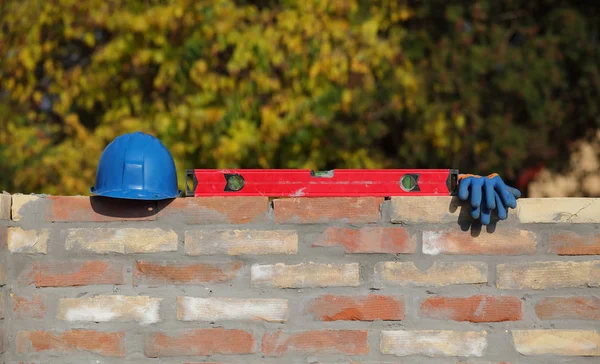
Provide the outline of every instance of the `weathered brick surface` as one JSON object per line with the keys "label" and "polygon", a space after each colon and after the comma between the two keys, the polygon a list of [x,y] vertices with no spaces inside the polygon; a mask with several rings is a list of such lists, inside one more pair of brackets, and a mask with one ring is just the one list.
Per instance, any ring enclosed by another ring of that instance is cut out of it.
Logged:
{"label": "weathered brick surface", "polygon": [[33,229],[29,230],[25,230],[19,227],[10,227],[8,230],[8,248],[11,253],[29,253],[34,254],[38,253],[43,254],[47,254],[48,248],[48,242],[50,234],[49,229],[43,229],[37,230]]}
{"label": "weathered brick surface", "polygon": [[0,222],[0,253],[3,253],[8,251],[8,226],[3,226],[2,222]]}
{"label": "weathered brick surface", "polygon": [[51,196],[46,198],[45,213],[45,220],[51,222],[100,222],[123,221],[134,221],[155,220],[157,207],[155,201],[132,200],[128,200],[109,198],[98,196],[89,197],[85,196]]}
{"label": "weathered brick surface", "polygon": [[5,265],[0,263],[0,286],[4,286],[6,284],[6,280]]}
{"label": "weathered brick surface", "polygon": [[184,321],[206,321],[210,322],[219,321],[255,321],[278,322],[286,322],[288,315],[288,301],[284,299],[250,299],[228,298],[218,298],[214,297],[210,298],[186,297],[181,296],[177,298],[177,319]]}
{"label": "weathered brick surface", "polygon": [[113,253],[129,254],[139,253],[173,252],[178,250],[178,236],[175,231],[158,228],[78,228],[76,229],[69,229],[65,244],[66,250],[73,250],[84,251],[102,254]]}
{"label": "weathered brick surface", "polygon": [[321,264],[312,262],[293,265],[287,265],[282,263],[278,263],[273,265],[262,265],[256,264],[252,265],[251,270],[252,285],[258,287],[300,288],[305,287],[326,287],[349,286],[358,286],[360,283],[359,268],[359,264],[355,263],[341,264]]}
{"label": "weathered brick surface", "polygon": [[456,198],[445,196],[421,196],[417,198],[413,196],[393,196],[390,202],[390,218],[392,223],[440,223],[457,222],[459,217],[461,201]]}
{"label": "weathered brick surface", "polygon": [[549,240],[548,252],[552,254],[565,255],[600,255],[600,233],[593,233],[579,234],[575,232],[564,231],[551,234]]}
{"label": "weathered brick surface", "polygon": [[62,261],[58,260],[53,262],[33,262],[31,268],[22,275],[21,281],[26,284],[32,284],[38,287],[61,287],[112,284],[117,285],[125,284],[125,267],[122,263],[95,260],[75,262],[71,261]]}
{"label": "weathered brick surface", "polygon": [[349,223],[369,223],[378,222],[380,215],[380,206],[385,199],[377,197],[315,197],[313,198],[292,198],[278,199],[274,200],[274,218],[276,223],[293,223],[304,224],[327,223],[334,221],[341,221]]}
{"label": "weathered brick surface", "polygon": [[421,270],[413,262],[380,262],[375,265],[375,274],[378,280],[384,283],[403,286],[440,286],[487,283],[488,268],[486,263],[478,262],[435,262],[432,266],[425,270]]}
{"label": "weathered brick surface", "polygon": [[538,290],[558,288],[579,287],[600,287],[600,260],[594,261],[550,261],[526,263],[515,263],[499,264],[497,267],[497,287],[501,289],[529,289]]}
{"label": "weathered brick surface", "polygon": [[405,317],[405,307],[402,299],[396,297],[372,294],[365,296],[344,296],[327,294],[313,300],[307,307],[307,312],[311,314],[314,319],[324,321],[372,321],[376,320],[389,321],[403,320]]}
{"label": "weathered brick surface", "polygon": [[347,253],[415,253],[417,237],[414,233],[409,233],[406,228],[398,227],[364,227],[357,229],[334,227],[328,227],[312,244],[313,247],[343,247]]}
{"label": "weathered brick surface", "polygon": [[539,318],[545,320],[560,320],[564,319],[577,320],[600,320],[600,297],[596,296],[574,296],[572,297],[547,297],[538,302],[535,306],[536,313]]}
{"label": "weathered brick surface", "polygon": [[540,329],[532,329],[530,330],[512,330],[512,334],[516,350],[523,355],[538,355],[553,354],[563,356],[600,356],[600,332],[593,330],[568,330],[550,329],[546,330]]}
{"label": "weathered brick surface", "polygon": [[160,321],[159,309],[162,298],[156,298],[144,296],[103,295],[87,298],[63,298],[59,300],[58,319],[73,322],[87,321],[94,322],[112,322],[110,321],[123,322],[133,321],[143,324],[149,324],[156,323]]}
{"label": "weathered brick surface", "polygon": [[16,205],[9,205],[11,220],[0,220],[0,363],[82,363],[102,361],[132,363],[235,363],[394,364],[414,362],[481,364],[587,362],[600,355],[596,322],[600,322],[600,260],[598,223],[586,222],[596,199],[588,199],[580,212],[570,210],[582,201],[555,199],[554,211],[528,211],[529,199],[519,199],[520,215],[484,228],[469,220],[470,207],[453,197],[333,198],[277,198],[271,206],[267,197],[212,197],[140,202],[103,198],[17,195]]}
{"label": "weathered brick surface", "polygon": [[250,230],[224,229],[222,230],[202,230],[186,231],[185,236],[185,253],[192,256],[203,255],[215,255],[219,254],[234,255],[254,255],[277,254],[296,254],[298,250],[298,233],[294,230]]}
{"label": "weathered brick surface", "polygon": [[518,217],[521,223],[568,223],[572,224],[589,223],[600,223],[600,198],[576,198],[536,198],[520,199],[517,208]]}
{"label": "weathered brick surface", "polygon": [[37,293],[35,293],[30,296],[21,296],[14,294],[11,295],[12,307],[14,314],[17,319],[44,319],[47,309],[47,300],[46,295]]}
{"label": "weathered brick surface", "polygon": [[201,356],[222,354],[222,355],[245,354],[255,353],[256,349],[256,343],[253,334],[247,331],[236,329],[210,328],[206,329],[198,329],[181,331],[171,334],[163,332],[159,332],[148,334],[145,339],[144,348],[145,355],[152,358],[183,356]]}
{"label": "weathered brick surface", "polygon": [[10,220],[11,218],[11,201],[12,203],[11,195],[6,193],[1,193],[0,196],[0,220]]}
{"label": "weathered brick surface", "polygon": [[304,355],[320,353],[320,355],[329,354],[358,355],[364,355],[369,352],[368,339],[368,330],[317,330],[298,332],[288,332],[280,331],[264,334],[262,341],[262,351],[266,356],[279,357],[297,353]]}
{"label": "weathered brick surface", "polygon": [[447,320],[477,322],[492,322],[515,321],[523,319],[523,306],[521,301],[518,297],[512,296],[500,296],[476,295],[467,297],[433,297],[425,299],[420,306],[420,313],[421,317],[443,320]]}
{"label": "weathered brick surface", "polygon": [[238,275],[244,264],[239,261],[220,263],[186,263],[173,261],[169,262],[136,261],[135,269],[133,273],[133,279],[134,285],[162,286],[167,285],[178,285],[216,283],[222,283],[231,281]]}
{"label": "weathered brick surface", "polygon": [[403,363],[392,361],[393,362],[387,361],[373,361],[369,360],[363,361],[354,361],[350,359],[338,361],[335,361],[335,359],[330,360],[324,359],[325,360],[312,361],[311,359],[310,363],[313,364],[340,364],[338,363],[347,364],[401,364]]}
{"label": "weathered brick surface", "polygon": [[38,201],[40,201],[40,197],[35,195],[13,194],[12,197],[11,213],[13,221],[20,221],[27,208],[32,207],[30,206],[38,205]]}
{"label": "weathered brick surface", "polygon": [[480,357],[484,355],[487,348],[487,331],[461,331],[439,330],[415,330],[411,331],[397,330],[384,330],[381,334],[381,339],[380,350],[382,354],[389,355],[401,356],[422,355],[428,357],[462,356],[467,357],[471,356]]}
{"label": "weathered brick surface", "polygon": [[17,331],[16,338],[16,354],[25,354],[35,352],[43,352],[71,354],[79,352],[88,352],[107,357],[123,357],[126,353],[124,343],[125,333],[121,332],[103,332],[91,330],[76,329],[61,332],[55,331]]}
{"label": "weathered brick surface", "polygon": [[159,210],[158,217],[161,220],[167,220],[184,221],[189,224],[248,224],[254,222],[259,222],[266,221],[269,209],[269,202],[267,197],[255,196],[224,197],[218,196],[209,196],[205,197],[184,198],[171,201],[158,201]]}
{"label": "weathered brick surface", "polygon": [[429,231],[423,231],[423,253],[431,255],[444,254],[477,255],[531,255],[536,253],[536,234],[532,232],[524,230],[500,229],[493,233],[487,233],[483,232],[474,238],[470,233],[456,229]]}

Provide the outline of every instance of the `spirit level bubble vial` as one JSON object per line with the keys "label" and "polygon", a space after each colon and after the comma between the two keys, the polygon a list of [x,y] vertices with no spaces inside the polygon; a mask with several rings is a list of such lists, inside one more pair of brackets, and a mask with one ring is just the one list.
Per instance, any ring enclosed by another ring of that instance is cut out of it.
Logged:
{"label": "spirit level bubble vial", "polygon": [[458,183],[458,169],[338,169],[326,171],[315,171],[307,169],[187,169],[186,174],[186,195],[195,197],[208,196],[266,196],[271,197],[368,196],[444,196],[455,195]]}

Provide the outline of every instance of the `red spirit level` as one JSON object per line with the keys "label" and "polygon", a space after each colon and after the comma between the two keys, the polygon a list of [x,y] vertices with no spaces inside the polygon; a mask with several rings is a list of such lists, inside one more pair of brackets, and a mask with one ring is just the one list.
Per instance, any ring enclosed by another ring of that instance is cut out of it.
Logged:
{"label": "red spirit level", "polygon": [[338,169],[321,172],[304,169],[233,169],[229,170],[217,169],[191,169],[186,171],[186,195],[195,197],[206,196],[266,196],[270,197],[361,196],[405,196],[414,195],[419,196],[454,195],[458,183],[458,169]]}

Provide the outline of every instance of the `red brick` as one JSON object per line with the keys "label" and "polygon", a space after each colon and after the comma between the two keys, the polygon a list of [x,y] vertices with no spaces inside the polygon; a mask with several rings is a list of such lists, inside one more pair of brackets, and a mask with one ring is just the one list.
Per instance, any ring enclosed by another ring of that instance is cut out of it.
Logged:
{"label": "red brick", "polygon": [[77,329],[63,332],[47,331],[19,331],[16,335],[16,351],[18,355],[34,352],[74,353],[79,352],[89,352],[108,357],[121,357],[125,356],[125,352],[124,341],[125,333],[121,332],[103,332],[88,330]]}
{"label": "red brick", "polygon": [[30,297],[13,295],[12,300],[12,305],[13,311],[18,319],[40,319],[44,318],[46,311],[46,296],[42,294],[33,293]]}
{"label": "red brick", "polygon": [[381,197],[314,197],[312,198],[283,198],[274,200],[274,218],[276,223],[326,223],[336,221],[351,223],[369,223],[378,222],[380,215],[380,206],[385,199]]}
{"label": "red brick", "polygon": [[592,320],[600,320],[600,297],[590,296],[577,296],[573,297],[550,297],[542,299],[535,307],[536,314],[541,319],[549,320],[554,319]]}
{"label": "red brick", "polygon": [[522,302],[518,297],[510,296],[498,296],[476,295],[469,297],[434,297],[426,299],[421,303],[421,316],[429,318],[447,320],[477,322],[496,322],[521,320],[523,316]]}
{"label": "red brick", "polygon": [[37,287],[60,287],[111,284],[120,285],[124,284],[124,277],[125,269],[123,263],[100,261],[88,261],[78,262],[57,261],[53,262],[34,262],[30,271],[25,274],[23,278],[26,284],[33,284]]}
{"label": "red brick", "polygon": [[155,220],[157,207],[155,201],[130,200],[114,199],[97,196],[88,197],[84,196],[49,196],[46,205],[46,221],[57,222],[99,222],[141,220]]}
{"label": "red brick", "polygon": [[563,232],[559,233],[551,234],[549,242],[548,252],[552,254],[565,255],[600,255],[600,233],[578,234],[574,232]]}
{"label": "red brick", "polygon": [[222,354],[249,354],[255,352],[255,340],[252,334],[244,330],[216,328],[208,328],[206,329],[199,329],[189,330],[171,335],[160,332],[148,334],[145,339],[145,356],[153,358],[161,357],[184,356],[200,356]]}
{"label": "red brick", "polygon": [[268,216],[269,206],[269,201],[268,197],[256,196],[216,196],[212,197],[179,198],[174,200],[158,201],[158,219],[173,219],[179,221],[184,221],[189,224],[215,224],[219,223],[228,224],[244,224],[255,222],[266,221]]}
{"label": "red brick", "polygon": [[198,284],[227,282],[232,280],[236,277],[243,265],[242,261],[237,261],[221,263],[192,263],[170,262],[158,262],[136,261],[136,269],[133,274],[133,285],[145,284],[151,286]]}
{"label": "red brick", "polygon": [[408,232],[405,228],[399,227],[365,227],[358,229],[328,227],[323,234],[321,234],[313,244],[312,247],[325,247],[340,246],[345,248],[346,252],[351,253],[416,253],[416,236]]}
{"label": "red brick", "polygon": [[386,321],[399,320],[403,320],[405,317],[403,301],[397,298],[389,296],[371,294],[367,296],[347,296],[325,295],[316,299],[308,306],[307,311],[313,314],[316,319],[324,321],[367,321],[382,320]]}
{"label": "red brick", "polygon": [[295,353],[304,355],[311,354],[365,355],[369,353],[368,336],[368,330],[334,330],[326,329],[291,333],[280,331],[264,334],[262,341],[262,351],[265,356],[281,356]]}
{"label": "red brick", "polygon": [[470,232],[466,232],[455,229],[449,229],[437,231],[423,231],[423,252],[430,255],[445,254],[478,255],[532,255],[536,253],[536,235],[532,232],[524,230],[498,230],[493,233],[488,233],[482,232],[477,236],[472,236]]}

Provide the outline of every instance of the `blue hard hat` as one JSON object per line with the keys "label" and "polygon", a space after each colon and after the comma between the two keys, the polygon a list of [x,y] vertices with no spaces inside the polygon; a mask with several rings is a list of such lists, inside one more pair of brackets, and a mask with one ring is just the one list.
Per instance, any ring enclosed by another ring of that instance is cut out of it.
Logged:
{"label": "blue hard hat", "polygon": [[90,188],[90,192],[96,195],[117,198],[143,200],[157,200],[174,198],[180,195],[177,184],[177,177],[175,163],[168,149],[156,138],[151,135],[140,132],[135,132],[117,137],[107,146],[101,155],[97,169],[95,186]]}

